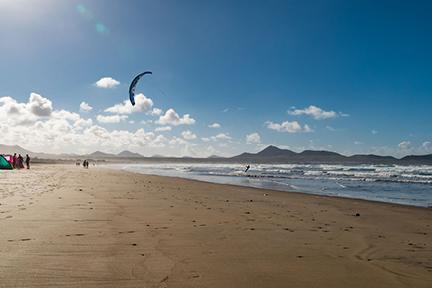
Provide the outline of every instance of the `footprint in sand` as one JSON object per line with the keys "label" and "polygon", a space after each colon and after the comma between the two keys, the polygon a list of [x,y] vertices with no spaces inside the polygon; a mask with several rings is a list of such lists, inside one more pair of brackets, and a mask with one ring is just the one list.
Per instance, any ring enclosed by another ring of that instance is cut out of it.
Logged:
{"label": "footprint in sand", "polygon": [[135,233],[135,231],[131,230],[129,231],[121,231],[117,233],[120,234],[129,233],[127,234]]}
{"label": "footprint in sand", "polygon": [[201,276],[195,271],[191,271],[190,274],[189,278],[194,279],[198,278]]}

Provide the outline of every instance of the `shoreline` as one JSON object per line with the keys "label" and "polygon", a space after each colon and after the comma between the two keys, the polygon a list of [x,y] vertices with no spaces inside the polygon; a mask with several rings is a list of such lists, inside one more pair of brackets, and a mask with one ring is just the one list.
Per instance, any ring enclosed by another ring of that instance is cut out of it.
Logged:
{"label": "shoreline", "polygon": [[0,281],[4,287],[54,286],[59,287],[285,287],[428,287],[432,280],[432,212],[426,208],[334,197],[203,182],[196,180],[150,175],[103,168],[84,169],[80,167],[35,165],[34,170],[6,173],[0,180],[12,184],[4,188],[0,209],[0,244]]}
{"label": "shoreline", "polygon": [[[308,192],[292,190],[288,190],[267,188],[263,188],[250,185],[246,185],[227,183],[218,182],[207,180],[196,179],[192,178],[177,176],[159,175],[154,173],[150,173],[140,172],[132,170],[127,170],[123,168],[112,168],[104,166],[97,166],[101,169],[106,169],[126,172],[127,173],[132,173],[140,175],[144,175],[161,177],[165,177],[177,179],[181,179],[193,181],[197,181],[203,183],[207,183],[223,185],[255,189],[271,191],[275,192],[295,194],[299,194],[307,196],[314,196],[335,198],[342,199],[356,200],[382,204],[411,207],[420,208],[430,210],[432,209],[432,206],[426,206],[414,205],[405,203],[401,203],[376,200],[363,198],[359,198],[346,196],[336,195],[320,194],[313,192]],[[428,184],[421,184],[424,185],[430,185]],[[251,178],[255,179],[254,177]]]}

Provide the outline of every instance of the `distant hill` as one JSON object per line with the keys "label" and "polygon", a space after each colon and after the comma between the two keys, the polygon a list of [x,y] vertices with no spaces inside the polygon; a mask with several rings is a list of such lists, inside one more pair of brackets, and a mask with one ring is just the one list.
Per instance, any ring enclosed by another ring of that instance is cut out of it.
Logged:
{"label": "distant hill", "polygon": [[144,156],[138,153],[136,153],[126,150],[123,151],[117,154],[118,157],[129,158],[143,158]]}
{"label": "distant hill", "polygon": [[286,149],[281,149],[271,145],[257,153],[244,153],[230,158],[231,160],[244,162],[259,163],[277,163],[281,164],[298,163],[306,163],[315,164],[319,163],[326,164],[402,164],[400,165],[417,164],[432,165],[432,154],[426,155],[412,155],[399,159],[391,156],[367,155],[360,155],[346,156],[335,152],[327,151],[306,150],[299,153]]}
{"label": "distant hill", "polygon": [[11,154],[15,153],[23,155],[28,154],[33,158],[46,159],[60,159],[69,161],[75,159],[88,158],[98,160],[107,160],[115,162],[129,161],[136,162],[144,161],[163,162],[180,162],[201,163],[205,162],[218,163],[251,163],[284,164],[296,163],[313,164],[380,164],[389,165],[393,164],[404,165],[432,165],[432,154],[424,155],[409,155],[400,159],[390,156],[382,156],[370,154],[363,154],[347,156],[331,151],[326,151],[306,150],[299,153],[286,149],[282,149],[275,146],[271,145],[256,153],[243,153],[233,157],[227,158],[214,155],[204,158],[197,158],[188,156],[182,157],[169,157],[161,155],[154,155],[151,157],[144,157],[143,155],[126,150],[116,154],[107,153],[98,151],[85,155],[36,153],[17,145],[8,145],[0,144],[0,154]]}
{"label": "distant hill", "polygon": [[216,155],[211,155],[207,157],[209,159],[213,159],[224,158],[224,157]]}
{"label": "distant hill", "polygon": [[406,156],[399,160],[404,164],[409,165],[409,164],[426,165],[431,165],[432,163],[432,154],[428,154],[430,155],[412,155]]}
{"label": "distant hill", "polygon": [[117,155],[103,152],[99,151],[94,151],[96,152],[91,153],[85,156],[88,156],[86,157],[97,158],[113,158],[117,157]]}
{"label": "distant hill", "polygon": [[150,157],[151,158],[169,158],[169,156],[165,156],[160,154],[155,154]]}
{"label": "distant hill", "polygon": [[34,154],[34,153],[18,145],[8,145],[0,144],[0,153],[3,154],[9,154],[13,155],[15,153],[23,155],[28,154]]}
{"label": "distant hill", "polygon": [[18,145],[10,145],[0,144],[0,154],[8,154],[13,155],[14,153],[24,155],[28,154],[33,158],[37,158],[54,159],[58,159],[63,158],[58,155],[45,153],[41,153],[33,152],[22,147]]}

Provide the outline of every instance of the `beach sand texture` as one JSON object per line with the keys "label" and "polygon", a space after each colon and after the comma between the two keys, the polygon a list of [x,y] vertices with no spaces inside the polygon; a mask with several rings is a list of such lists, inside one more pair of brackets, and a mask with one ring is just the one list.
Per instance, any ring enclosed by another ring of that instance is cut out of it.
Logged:
{"label": "beach sand texture", "polygon": [[30,171],[0,171],[0,287],[432,287],[432,210],[355,200],[281,192],[207,183],[182,179],[142,175],[100,168],[85,169],[73,166],[47,166],[39,165]]}

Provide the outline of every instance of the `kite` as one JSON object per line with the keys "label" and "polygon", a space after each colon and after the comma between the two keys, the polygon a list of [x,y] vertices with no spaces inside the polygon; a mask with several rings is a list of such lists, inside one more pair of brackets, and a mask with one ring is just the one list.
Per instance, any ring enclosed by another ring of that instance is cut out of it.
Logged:
{"label": "kite", "polygon": [[152,74],[152,72],[151,71],[147,71],[142,73],[141,73],[136,76],[131,83],[129,89],[129,97],[132,105],[135,105],[135,88],[138,82],[144,75],[148,74]]}

